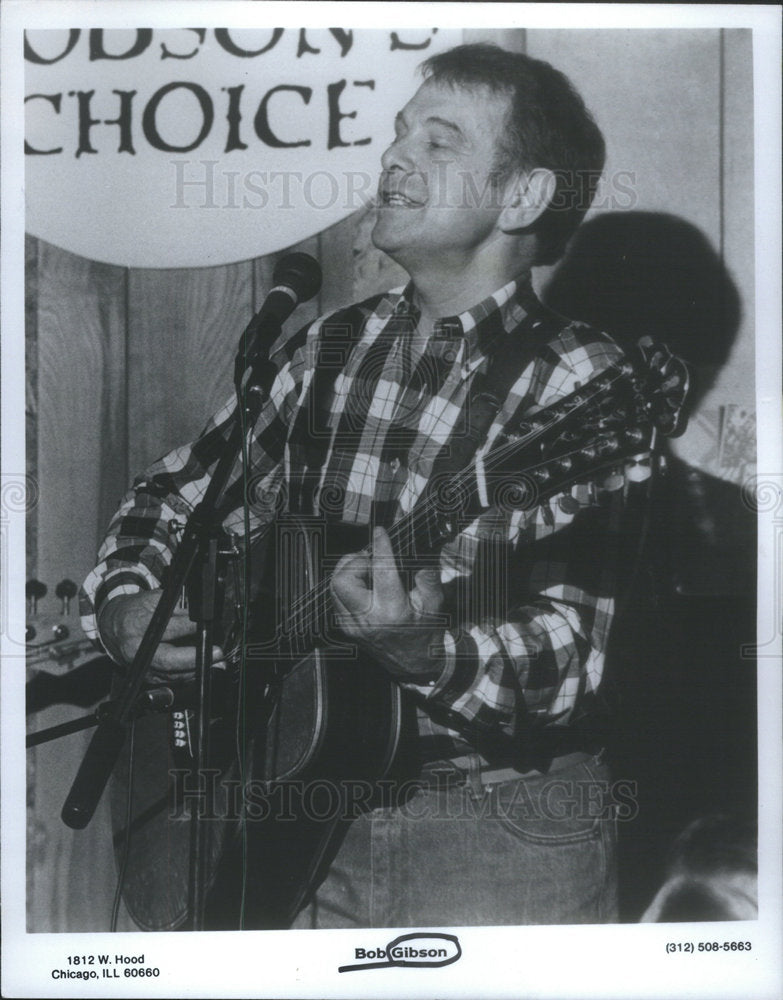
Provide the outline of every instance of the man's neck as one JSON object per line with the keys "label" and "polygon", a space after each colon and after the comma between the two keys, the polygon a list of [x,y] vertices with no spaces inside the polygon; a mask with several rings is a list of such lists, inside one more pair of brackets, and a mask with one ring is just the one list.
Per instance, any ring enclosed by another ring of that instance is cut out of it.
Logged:
{"label": "man's neck", "polygon": [[523,255],[507,261],[503,267],[492,266],[482,267],[478,261],[468,270],[432,267],[416,267],[409,270],[414,285],[413,302],[421,312],[422,326],[429,327],[436,320],[444,316],[458,315],[476,305],[510,281],[530,271],[532,260]]}

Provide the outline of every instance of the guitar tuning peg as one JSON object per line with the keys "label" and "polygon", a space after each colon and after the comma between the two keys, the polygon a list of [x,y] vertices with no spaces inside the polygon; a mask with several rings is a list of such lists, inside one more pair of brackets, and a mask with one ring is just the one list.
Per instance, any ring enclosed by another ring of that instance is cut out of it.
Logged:
{"label": "guitar tuning peg", "polygon": [[641,428],[636,427],[634,428],[628,428],[623,431],[623,439],[627,444],[642,445],[645,441],[645,435]]}
{"label": "guitar tuning peg", "polygon": [[535,419],[527,419],[519,423],[517,429],[519,433],[524,437],[534,433],[537,433],[543,429],[543,424],[541,420]]}
{"label": "guitar tuning peg", "polygon": [[42,581],[35,579],[30,579],[25,586],[25,592],[28,603],[28,613],[32,616],[37,615],[37,608],[38,600],[46,595],[47,591],[47,587]]}
{"label": "guitar tuning peg", "polygon": [[650,454],[634,456],[626,460],[625,467],[625,476],[628,482],[635,483],[645,482],[651,478],[652,472],[652,468]]}
{"label": "guitar tuning peg", "polygon": [[610,473],[603,478],[602,485],[603,489],[609,492],[616,492],[625,486],[625,477],[623,473],[615,471]]}
{"label": "guitar tuning peg", "polygon": [[78,590],[77,585],[71,579],[65,578],[58,583],[55,589],[55,594],[61,601],[61,614],[66,616],[70,614],[70,601],[77,594]]}
{"label": "guitar tuning peg", "polygon": [[546,484],[551,478],[551,473],[544,465],[531,470],[530,474],[537,483],[541,485]]}
{"label": "guitar tuning peg", "polygon": [[615,434],[607,434],[599,443],[599,453],[603,456],[612,454],[619,449],[619,440]]}

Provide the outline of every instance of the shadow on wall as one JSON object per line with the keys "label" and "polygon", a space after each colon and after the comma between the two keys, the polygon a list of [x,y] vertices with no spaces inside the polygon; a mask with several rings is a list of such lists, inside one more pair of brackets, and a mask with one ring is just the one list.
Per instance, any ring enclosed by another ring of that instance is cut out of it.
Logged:
{"label": "shadow on wall", "polygon": [[[691,365],[693,381],[688,407],[693,412],[730,356],[742,314],[739,293],[724,264],[702,232],[681,218],[661,213],[607,213],[587,223],[577,232],[564,260],[542,293],[543,301],[559,312],[583,320],[610,333],[621,346],[629,350],[643,336],[662,341]],[[668,475],[658,488],[657,504],[665,536],[656,561],[659,588],[682,594],[753,596],[755,589],[756,515],[743,500],[740,487],[694,467],[668,453]]]}
{"label": "shadow on wall", "polygon": [[722,261],[701,231],[679,217],[660,213],[628,212],[606,213],[582,225],[570,245],[566,256],[541,296],[550,307],[610,332],[622,347],[632,346],[644,335],[663,342],[692,365],[698,376],[691,400],[692,407],[710,387],[721,367],[726,363],[738,329],[741,314],[739,294]]}
{"label": "shadow on wall", "polygon": [[[741,651],[755,638],[756,522],[738,486],[710,475],[669,454],[667,475],[658,478],[634,510],[630,502],[624,534],[619,613],[610,638],[603,691],[613,710],[608,740],[612,750],[616,777],[636,782],[638,810],[631,821],[620,824],[621,918],[635,921],[648,908],[667,875],[667,855],[678,833],[700,818],[728,811],[739,821],[755,824],[757,792],[755,660]],[[741,311],[738,291],[713,247],[700,231],[679,217],[631,211],[600,216],[584,225],[541,296],[550,307],[608,331],[622,347],[632,347],[643,335],[662,341],[693,366],[696,386],[690,408],[701,399],[728,358],[737,333]]]}

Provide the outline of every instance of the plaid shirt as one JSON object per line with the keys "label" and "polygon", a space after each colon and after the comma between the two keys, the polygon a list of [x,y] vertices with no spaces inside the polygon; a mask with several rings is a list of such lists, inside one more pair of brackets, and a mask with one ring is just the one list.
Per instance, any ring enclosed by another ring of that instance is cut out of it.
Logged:
{"label": "plaid shirt", "polygon": [[[321,319],[274,347],[277,374],[269,399],[249,436],[251,532],[271,521],[276,511],[311,505],[331,519],[354,524],[391,523],[413,507],[429,480],[435,456],[464,418],[471,382],[487,365],[499,335],[519,329],[535,301],[527,276],[522,276],[460,316],[440,320],[427,340],[415,339],[418,314],[411,301],[411,286],[379,296]],[[445,636],[445,661],[436,680],[426,684],[404,683],[417,705],[419,736],[437,756],[477,746],[475,733],[518,735],[532,727],[571,724],[589,704],[601,678],[607,635],[614,607],[607,509],[594,487],[578,486],[528,512],[492,508],[466,525],[441,551],[440,568],[450,616]],[[112,521],[96,566],[82,586],[82,609],[85,632],[97,641],[96,612],[112,596],[157,588],[177,542],[169,523],[183,520],[201,498],[224,442],[235,405],[233,399],[209,421],[198,441],[165,455],[135,482]],[[514,413],[537,408],[564,396],[615,360],[621,352],[609,338],[580,323],[565,321],[516,379],[488,433],[490,443]],[[224,527],[244,534],[242,498],[248,481],[238,460],[226,496]],[[323,400],[311,400],[314,373],[325,363],[340,369]],[[315,443],[320,443],[318,468],[307,470]]]}

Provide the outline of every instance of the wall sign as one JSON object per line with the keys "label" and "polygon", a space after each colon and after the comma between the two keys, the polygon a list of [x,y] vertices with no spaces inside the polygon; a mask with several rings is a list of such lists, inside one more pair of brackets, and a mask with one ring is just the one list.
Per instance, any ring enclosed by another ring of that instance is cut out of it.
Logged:
{"label": "wall sign", "polygon": [[418,86],[417,67],[425,57],[461,42],[462,31],[415,28],[395,30],[268,28],[244,29],[27,30],[24,41],[26,229],[31,234],[86,257],[118,265],[138,267],[185,267],[221,264],[275,252],[321,230],[363,206],[375,194],[381,153],[393,136],[393,116]]}

